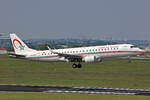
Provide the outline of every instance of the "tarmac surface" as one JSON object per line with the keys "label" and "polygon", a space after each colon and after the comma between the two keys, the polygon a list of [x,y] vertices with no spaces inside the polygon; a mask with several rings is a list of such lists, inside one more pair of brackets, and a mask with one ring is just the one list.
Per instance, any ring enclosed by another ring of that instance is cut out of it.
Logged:
{"label": "tarmac surface", "polygon": [[104,88],[98,87],[100,88],[94,87],[69,87],[63,86],[65,87],[55,86],[41,86],[25,85],[0,85],[0,91],[3,92],[40,92],[55,93],[72,93],[87,94],[109,94],[113,95],[111,94],[118,95],[135,95],[150,96],[150,90],[146,89],[136,89],[120,88]]}

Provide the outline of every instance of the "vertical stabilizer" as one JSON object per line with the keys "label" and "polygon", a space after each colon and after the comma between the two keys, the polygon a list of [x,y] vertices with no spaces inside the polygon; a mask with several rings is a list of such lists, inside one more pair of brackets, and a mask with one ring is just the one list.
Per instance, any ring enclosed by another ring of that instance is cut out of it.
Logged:
{"label": "vertical stabilizer", "polygon": [[11,35],[10,33],[10,36],[14,50],[16,54],[23,54],[34,51],[36,50],[31,49],[19,38],[16,34],[12,33]]}

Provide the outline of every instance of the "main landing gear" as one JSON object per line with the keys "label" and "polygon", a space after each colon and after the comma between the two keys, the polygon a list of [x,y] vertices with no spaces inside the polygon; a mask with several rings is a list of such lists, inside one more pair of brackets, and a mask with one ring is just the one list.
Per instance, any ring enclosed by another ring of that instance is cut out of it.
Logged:
{"label": "main landing gear", "polygon": [[79,64],[74,64],[73,63],[72,68],[82,68],[82,66],[79,62]]}

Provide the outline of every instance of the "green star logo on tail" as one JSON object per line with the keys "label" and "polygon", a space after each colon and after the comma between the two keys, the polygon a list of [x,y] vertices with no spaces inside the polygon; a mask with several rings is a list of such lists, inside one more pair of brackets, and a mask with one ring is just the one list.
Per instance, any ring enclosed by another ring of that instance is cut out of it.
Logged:
{"label": "green star logo on tail", "polygon": [[20,50],[24,50],[24,47],[26,47],[21,45],[19,46]]}
{"label": "green star logo on tail", "polygon": [[[17,39],[14,39],[13,42],[14,47],[17,49],[24,50],[25,46],[23,46],[21,42]],[[18,43],[19,45],[19,47],[16,47],[15,43]]]}

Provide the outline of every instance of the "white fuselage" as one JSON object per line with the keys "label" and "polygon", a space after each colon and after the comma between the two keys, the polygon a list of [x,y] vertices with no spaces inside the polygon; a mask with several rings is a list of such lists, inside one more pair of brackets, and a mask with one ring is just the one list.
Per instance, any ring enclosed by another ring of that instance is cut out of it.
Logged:
{"label": "white fuselage", "polygon": [[26,58],[31,60],[42,61],[62,61],[77,62],[80,64],[76,65],[78,64],[73,64],[72,67],[75,68],[77,67],[80,68],[82,67],[80,63],[81,62],[100,62],[102,61],[101,58],[110,57],[120,57],[129,56],[138,55],[144,53],[144,51],[139,48],[136,47],[130,44],[126,44],[110,45],[99,46],[81,47],[75,48],[59,49],[55,49],[51,50],[49,47],[49,50],[38,51],[30,48],[15,34],[13,33],[11,34],[10,35],[11,40],[15,53],[11,55],[13,56],[11,57]]}
{"label": "white fuselage", "polygon": [[[93,56],[97,58],[114,57],[119,57],[130,56],[142,54],[144,51],[139,48],[132,46],[134,45],[128,44],[119,44],[117,45],[111,45],[97,46],[83,47],[75,48],[59,49],[54,49],[52,50],[53,52],[57,52],[63,54],[74,55],[78,55],[82,56],[83,60],[83,62],[85,57]],[[69,61],[64,57],[60,57],[58,54],[52,53],[51,50],[45,50],[43,51],[36,51],[27,53],[26,51],[26,58],[30,59],[30,60],[47,61]]]}

